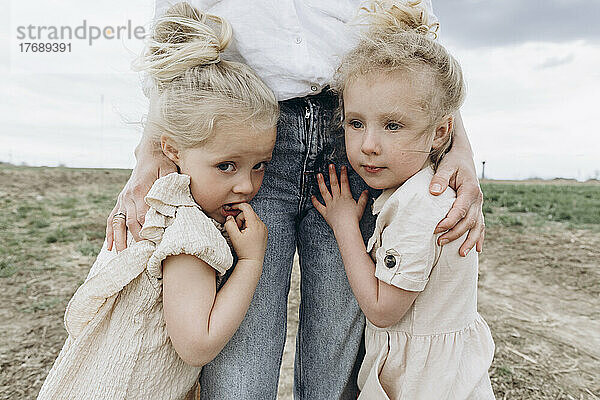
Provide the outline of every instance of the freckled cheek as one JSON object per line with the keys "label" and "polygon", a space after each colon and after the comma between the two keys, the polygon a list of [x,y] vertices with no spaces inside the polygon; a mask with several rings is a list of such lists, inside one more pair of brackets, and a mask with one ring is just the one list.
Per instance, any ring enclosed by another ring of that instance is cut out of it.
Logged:
{"label": "freckled cheek", "polygon": [[411,175],[420,169],[428,155],[419,153],[398,152],[393,155],[393,163],[399,172],[402,172]]}
{"label": "freckled cheek", "polygon": [[403,165],[409,165],[415,162],[415,161],[418,157],[414,153],[406,152],[400,152],[396,154],[394,158],[398,161],[397,162]]}
{"label": "freckled cheek", "polygon": [[346,138],[346,152],[348,160],[353,168],[356,169],[359,165],[359,161],[361,152],[360,148],[361,144],[360,140],[355,140]]}

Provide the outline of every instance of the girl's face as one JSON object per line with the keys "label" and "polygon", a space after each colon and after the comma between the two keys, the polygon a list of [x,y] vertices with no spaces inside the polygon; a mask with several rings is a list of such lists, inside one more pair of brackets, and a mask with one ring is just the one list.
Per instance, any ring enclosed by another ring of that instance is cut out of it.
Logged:
{"label": "girl's face", "polygon": [[201,147],[170,151],[168,146],[163,145],[163,151],[179,166],[180,172],[190,176],[191,180],[190,187],[193,198],[207,215],[220,223],[224,223],[228,215],[236,216],[240,210],[232,210],[231,206],[237,203],[249,202],[257,193],[262,183],[266,165],[270,161],[275,141],[276,132],[275,128],[264,131],[257,131],[248,126],[219,130]]}
{"label": "girl's face", "polygon": [[344,90],[343,102],[344,106],[344,125],[347,156],[351,165],[370,187],[378,189],[396,188],[427,165],[437,127],[432,123],[424,102],[429,98],[428,86],[432,84],[431,80],[421,74],[408,73],[404,71],[375,72],[360,76],[347,84]]}

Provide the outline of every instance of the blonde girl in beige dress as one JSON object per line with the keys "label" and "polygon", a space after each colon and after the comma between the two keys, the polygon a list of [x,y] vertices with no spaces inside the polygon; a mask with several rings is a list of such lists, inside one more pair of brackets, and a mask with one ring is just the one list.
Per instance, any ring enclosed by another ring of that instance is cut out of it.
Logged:
{"label": "blonde girl in beige dress", "polygon": [[[158,179],[146,197],[149,208],[141,234],[143,239],[117,254],[104,246],[85,281],[70,301],[64,314],[68,337],[39,394],[39,399],[181,399],[194,397],[201,367],[216,356],[238,328],[248,308],[261,273],[267,238],[266,228],[248,203],[258,191],[275,142],[278,105],[273,94],[246,65],[220,60],[220,54],[232,37],[228,23],[217,17],[204,14],[183,2],[174,6],[156,23],[148,50],[138,65],[153,79],[146,132],[153,132],[153,140],[161,143],[162,151],[178,166],[178,171]],[[217,282],[235,263],[235,268],[221,288]],[[236,253],[233,257],[228,241]]]}
{"label": "blonde girl in beige dress", "polygon": [[367,203],[366,191],[355,201],[349,188],[346,169],[342,168],[339,179],[334,165],[329,170],[329,190],[322,175],[317,176],[322,199],[313,198],[313,203],[334,231],[352,289],[367,319],[365,334],[366,355],[358,377],[359,399],[494,399],[488,372],[495,350],[489,327],[477,311],[477,287],[478,259],[476,251],[461,257],[458,252],[460,240],[449,244],[438,243],[437,223],[448,213],[456,195],[450,189],[440,196],[432,196],[428,190],[428,184],[438,164],[452,143],[453,116],[463,101],[465,89],[460,66],[445,49],[434,40],[436,27],[427,23],[426,14],[415,2],[404,5],[376,2],[362,9],[370,23],[368,32],[356,48],[345,57],[338,71],[338,88],[342,101],[342,117],[347,155],[351,165],[372,188],[384,190],[373,204],[373,213],[377,215],[375,232],[365,247],[358,224]]}

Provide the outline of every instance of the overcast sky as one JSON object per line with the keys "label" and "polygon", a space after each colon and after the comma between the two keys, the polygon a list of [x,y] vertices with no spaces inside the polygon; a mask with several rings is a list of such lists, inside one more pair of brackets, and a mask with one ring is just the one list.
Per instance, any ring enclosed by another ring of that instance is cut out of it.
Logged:
{"label": "overcast sky", "polygon": [[[461,62],[468,85],[468,96],[462,112],[478,166],[486,160],[486,177],[506,179],[569,177],[583,180],[600,176],[600,133],[595,123],[600,89],[600,27],[596,19],[600,12],[600,0],[431,0],[441,23],[441,40]],[[139,120],[147,107],[137,74],[129,72],[129,63],[142,46],[138,39],[98,40],[91,46],[80,46],[69,54],[21,54],[16,38],[18,26],[31,24],[80,26],[84,18],[88,26],[144,25],[152,18],[153,0],[78,2],[73,0],[20,2],[12,0],[0,3],[0,140],[0,160],[31,165],[64,165],[76,167],[133,167],[132,151],[140,136]]]}

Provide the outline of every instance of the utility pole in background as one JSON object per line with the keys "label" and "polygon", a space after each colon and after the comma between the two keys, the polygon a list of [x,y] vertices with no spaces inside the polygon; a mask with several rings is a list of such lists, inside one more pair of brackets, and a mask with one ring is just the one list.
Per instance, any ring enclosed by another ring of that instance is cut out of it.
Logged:
{"label": "utility pole in background", "polygon": [[486,161],[483,161],[482,164],[482,176],[481,178],[482,180],[485,179],[485,167]]}

